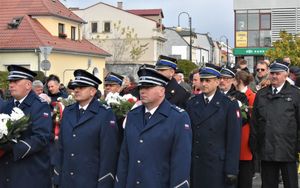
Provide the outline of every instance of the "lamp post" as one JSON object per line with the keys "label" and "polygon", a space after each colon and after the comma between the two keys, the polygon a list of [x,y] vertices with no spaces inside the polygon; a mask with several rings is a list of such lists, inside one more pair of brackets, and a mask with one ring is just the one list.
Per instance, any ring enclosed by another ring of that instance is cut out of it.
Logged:
{"label": "lamp post", "polygon": [[224,35],[223,34],[220,38],[220,42],[222,39],[223,38],[227,39],[226,40],[226,48],[227,60],[226,65],[230,64],[229,63],[229,55],[228,42],[228,38]]}
{"label": "lamp post", "polygon": [[190,37],[189,52],[189,60],[192,61],[192,20],[189,14],[190,13],[184,12],[180,12],[178,16],[178,24],[177,31],[181,31],[180,22],[180,17],[182,14],[186,14],[188,17],[189,21]]}

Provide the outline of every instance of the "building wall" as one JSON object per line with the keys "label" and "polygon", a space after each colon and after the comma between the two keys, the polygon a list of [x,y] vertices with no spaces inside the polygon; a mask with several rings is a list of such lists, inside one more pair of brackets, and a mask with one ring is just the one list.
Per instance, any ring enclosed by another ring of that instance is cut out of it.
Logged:
{"label": "building wall", "polygon": [[[93,57],[81,55],[75,55],[59,53],[55,53],[53,52],[47,57],[51,64],[51,67],[49,71],[44,72],[46,76],[53,74],[58,75],[62,83],[67,84],[69,80],[74,78],[73,73],[75,69],[82,69],[87,70],[92,73],[95,68],[98,70],[98,76],[102,81],[104,80],[105,60],[104,58],[97,57]],[[34,71],[38,71],[38,62],[39,60],[38,54],[32,52],[30,53],[0,53],[0,71],[6,71],[7,65],[14,64],[21,65],[26,67]],[[104,90],[101,85],[99,89]],[[88,62],[90,62],[90,66],[88,68]],[[44,60],[42,58],[39,59]]]}
{"label": "building wall", "polygon": [[81,28],[81,24],[67,20],[54,17],[34,17],[54,36],[58,36],[58,24],[61,23],[65,25],[65,34],[67,34],[67,38],[71,38],[71,28],[72,26],[76,28],[75,40],[81,39],[82,34],[80,28]]}
{"label": "building wall", "polygon": [[23,66],[28,68],[32,70],[38,70],[38,54],[37,54],[33,52],[26,52],[21,53],[0,53],[0,71],[7,71],[6,67],[11,64],[14,64]]}
{"label": "building wall", "polygon": [[298,0],[262,0],[250,0],[252,1],[246,0],[234,0],[234,9],[263,9],[268,8],[266,9],[272,8],[280,8],[284,7],[287,8],[291,8],[300,7],[300,1]]}
{"label": "building wall", "polygon": [[[116,53],[114,49],[103,47],[106,46],[110,46],[111,41],[110,43],[109,39],[122,39],[126,35],[121,35],[122,31],[135,33],[137,38],[140,42],[141,45],[148,43],[148,48],[146,51],[138,61],[133,63],[154,62],[158,56],[156,47],[159,40],[158,38],[163,38],[162,34],[156,26],[156,22],[127,12],[113,7],[102,3],[99,3],[86,9],[74,10],[73,12],[79,16],[83,19],[89,23],[84,25],[83,31],[84,35],[88,40],[95,39],[99,40],[104,43],[102,48],[112,54]],[[111,22],[111,32],[104,32],[104,22]],[[96,22],[98,26],[97,34],[92,32],[91,26],[92,22]],[[128,62],[128,60],[131,60],[130,56],[127,52],[121,60]],[[120,26],[119,30],[116,29]],[[107,42],[109,44],[104,44]],[[110,61],[112,59],[107,59]]]}
{"label": "building wall", "polygon": [[181,59],[188,59],[189,48],[188,47],[187,43],[177,32],[172,29],[167,28],[167,29],[164,30],[164,36],[167,40],[164,44],[164,50],[163,54],[168,56],[170,55],[174,55],[178,57],[180,56]]}

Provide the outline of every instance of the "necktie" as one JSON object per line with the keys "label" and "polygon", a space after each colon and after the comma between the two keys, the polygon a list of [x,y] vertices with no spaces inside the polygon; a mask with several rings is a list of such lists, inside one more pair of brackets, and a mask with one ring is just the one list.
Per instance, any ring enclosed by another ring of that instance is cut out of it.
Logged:
{"label": "necktie", "polygon": [[79,111],[79,120],[84,114],[85,110],[82,108],[80,108]]}
{"label": "necktie", "polygon": [[20,103],[19,101],[15,101],[14,105],[16,106],[14,107],[19,107]]}
{"label": "necktie", "polygon": [[151,113],[150,112],[146,112],[144,115],[144,125],[147,125],[148,122],[151,117]]}
{"label": "necktie", "polygon": [[207,98],[205,98],[205,104],[207,105],[209,103],[209,99]]}
{"label": "necktie", "polygon": [[277,94],[277,89],[275,87],[273,90],[273,95]]}

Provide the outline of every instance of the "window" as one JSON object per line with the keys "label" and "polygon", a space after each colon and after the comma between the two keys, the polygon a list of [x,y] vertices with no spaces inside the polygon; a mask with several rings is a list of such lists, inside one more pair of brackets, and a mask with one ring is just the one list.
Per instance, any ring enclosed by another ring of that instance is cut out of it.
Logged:
{"label": "window", "polygon": [[242,47],[271,47],[272,43],[271,22],[271,15],[270,10],[243,10],[241,11],[236,11],[235,16],[235,35],[236,39],[235,43],[237,48]]}
{"label": "window", "polygon": [[97,22],[93,22],[92,21],[91,26],[92,33],[97,33],[98,31],[98,27]]}
{"label": "window", "polygon": [[248,31],[248,47],[258,47],[259,45],[259,31]]}
{"label": "window", "polygon": [[260,29],[265,30],[270,30],[271,28],[271,14],[269,13],[263,13],[265,14],[261,14],[260,17]]}
{"label": "window", "polygon": [[271,47],[272,43],[271,42],[271,31],[269,30],[261,30],[260,33],[260,47]]}
{"label": "window", "polygon": [[236,26],[237,30],[247,30],[247,14],[236,14]]}
{"label": "window", "polygon": [[76,38],[76,27],[71,26],[71,40],[75,40]]}
{"label": "window", "polygon": [[64,30],[64,24],[60,23],[59,22],[58,29],[58,33],[60,34],[64,34],[65,33]]}
{"label": "window", "polygon": [[104,32],[111,32],[110,22],[104,22]]}
{"label": "window", "polygon": [[248,14],[248,30],[258,30],[259,28],[259,14]]}

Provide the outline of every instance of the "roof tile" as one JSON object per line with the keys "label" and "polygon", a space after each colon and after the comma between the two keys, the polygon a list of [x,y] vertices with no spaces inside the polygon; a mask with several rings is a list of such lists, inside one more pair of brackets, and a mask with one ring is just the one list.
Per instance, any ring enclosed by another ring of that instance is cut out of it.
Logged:
{"label": "roof tile", "polygon": [[[0,49],[35,49],[41,46],[52,46],[54,50],[60,50],[72,52],[91,54],[108,56],[109,54],[105,51],[97,47],[85,39],[79,41],[77,40],[63,39],[56,36],[52,36],[37,20],[31,17],[31,15],[46,15],[59,16],[66,19],[72,20],[76,22],[83,23],[83,20],[77,16],[69,10],[62,4],[57,0],[1,0],[0,13]],[[12,19],[18,17],[24,17],[17,29],[8,29],[8,23],[12,21]]]}

